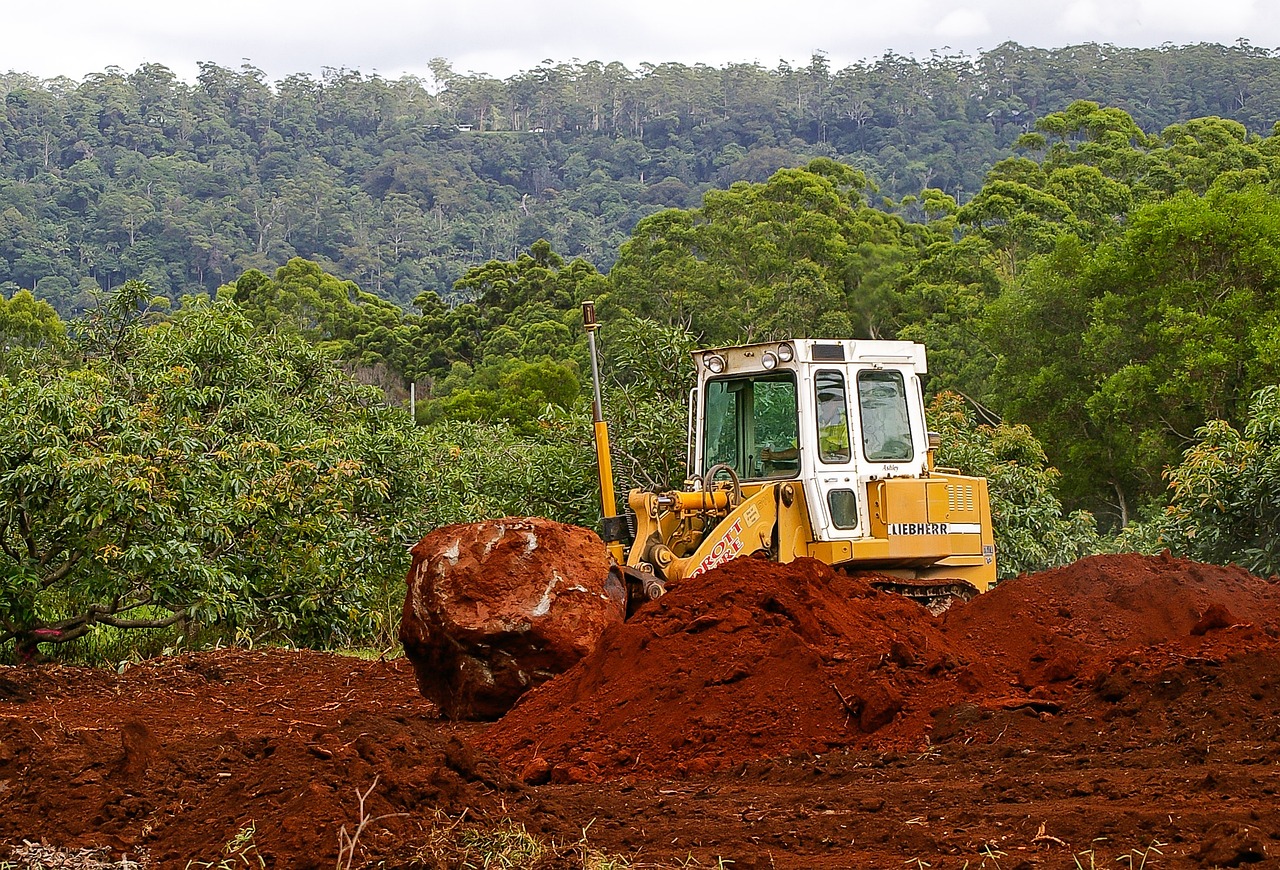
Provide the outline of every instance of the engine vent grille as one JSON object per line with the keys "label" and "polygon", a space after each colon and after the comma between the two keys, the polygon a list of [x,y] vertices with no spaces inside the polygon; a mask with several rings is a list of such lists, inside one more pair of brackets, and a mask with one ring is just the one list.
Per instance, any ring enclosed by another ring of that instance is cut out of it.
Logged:
{"label": "engine vent grille", "polygon": [[973,487],[969,485],[948,485],[948,506],[951,511],[963,511],[970,512],[974,510],[974,500]]}

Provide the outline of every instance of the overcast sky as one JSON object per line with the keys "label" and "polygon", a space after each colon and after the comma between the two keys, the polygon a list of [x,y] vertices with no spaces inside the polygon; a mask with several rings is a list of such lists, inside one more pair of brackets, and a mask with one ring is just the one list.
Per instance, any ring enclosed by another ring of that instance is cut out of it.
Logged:
{"label": "overcast sky", "polygon": [[295,72],[319,73],[325,67],[340,67],[394,78],[406,73],[428,77],[427,62],[434,57],[447,57],[457,72],[487,73],[500,79],[551,61],[621,61],[633,70],[642,62],[706,63],[757,62],[772,68],[781,60],[803,65],[814,51],[825,51],[833,70],[892,51],[925,58],[933,48],[973,53],[1007,41],[1047,48],[1093,41],[1132,47],[1245,40],[1265,49],[1280,46],[1280,0],[842,0],[735,0],[731,2],[559,0],[364,0],[344,4],[275,0],[110,0],[5,3],[0,67],[46,78],[64,74],[77,80],[113,65],[132,71],[145,62],[163,63],[184,79],[193,80],[200,60],[236,67],[246,61],[265,71],[273,81]]}

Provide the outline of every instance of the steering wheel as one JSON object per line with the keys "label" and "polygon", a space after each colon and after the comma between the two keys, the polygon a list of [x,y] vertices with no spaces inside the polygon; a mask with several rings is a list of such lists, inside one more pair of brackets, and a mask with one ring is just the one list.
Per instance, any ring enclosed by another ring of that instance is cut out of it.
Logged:
{"label": "steering wheel", "polygon": [[710,492],[717,474],[723,471],[728,473],[733,487],[733,504],[740,504],[742,500],[742,495],[739,477],[733,467],[725,463],[718,463],[710,468],[702,478],[703,491]]}

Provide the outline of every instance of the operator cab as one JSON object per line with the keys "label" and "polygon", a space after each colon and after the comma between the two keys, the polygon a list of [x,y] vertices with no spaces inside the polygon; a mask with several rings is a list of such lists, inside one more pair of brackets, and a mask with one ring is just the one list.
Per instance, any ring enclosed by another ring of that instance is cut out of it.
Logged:
{"label": "operator cab", "polygon": [[689,466],[693,478],[708,486],[707,473],[720,480],[734,475],[748,495],[763,483],[783,479],[795,480],[802,487],[815,541],[853,540],[870,535],[868,481],[900,477],[927,476],[929,446],[920,376],[927,371],[923,345],[901,341],[799,339],[703,351],[694,354],[699,376],[692,407]]}

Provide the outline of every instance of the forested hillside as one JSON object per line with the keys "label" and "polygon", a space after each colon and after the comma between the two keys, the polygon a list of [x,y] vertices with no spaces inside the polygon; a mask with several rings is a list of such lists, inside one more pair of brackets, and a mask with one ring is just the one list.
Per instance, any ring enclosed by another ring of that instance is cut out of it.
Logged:
{"label": "forested hillside", "polygon": [[[341,72],[268,86],[257,71],[207,67],[194,87],[153,66],[76,83],[7,81],[0,270],[0,556],[0,641],[18,651],[140,625],[199,639],[386,640],[413,534],[442,524],[518,512],[592,525],[597,517],[581,300],[596,300],[619,488],[681,484],[691,347],[795,335],[915,339],[929,347],[930,426],[944,434],[940,462],[989,478],[1001,575],[1059,564],[1105,548],[1173,551],[1270,574],[1280,570],[1280,134],[1274,57],[1243,45],[1142,51],[1092,47],[1043,54],[1009,45],[976,59],[887,60],[846,71],[655,66],[636,73],[587,63],[499,82],[437,69],[438,89]],[[873,110],[848,117],[850,83],[865,82]],[[1068,96],[1122,90],[1110,104]],[[417,420],[403,412],[414,385]]]}
{"label": "forested hillside", "polygon": [[135,277],[175,300],[185,293],[212,290],[252,267],[270,271],[294,256],[306,257],[377,295],[407,306],[426,290],[451,299],[454,283],[470,267],[492,259],[511,260],[542,237],[563,257],[581,257],[606,272],[639,219],[664,207],[697,207],[706,191],[741,180],[763,182],[777,169],[828,156],[859,168],[875,188],[895,201],[933,187],[964,203],[977,192],[987,171],[1037,119],[1081,97],[1123,109],[1149,134],[1194,117],[1217,116],[1238,120],[1254,133],[1267,133],[1280,113],[1280,57],[1243,43],[1138,50],[1095,44],[1048,51],[1007,44],[976,57],[938,53],[922,60],[894,55],[834,71],[820,54],[804,67],[643,65],[639,70],[602,62],[546,64],[505,80],[455,73],[443,59],[433,63],[434,81],[387,80],[344,69],[268,83],[261,70],[203,65],[197,81],[188,85],[162,66],[106,70],[81,82],[0,76],[5,106],[0,128],[0,287],[35,289],[65,314],[82,309],[94,284],[107,290]]}

